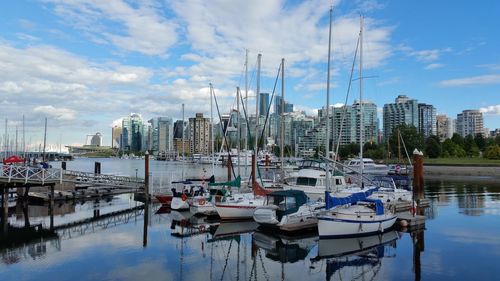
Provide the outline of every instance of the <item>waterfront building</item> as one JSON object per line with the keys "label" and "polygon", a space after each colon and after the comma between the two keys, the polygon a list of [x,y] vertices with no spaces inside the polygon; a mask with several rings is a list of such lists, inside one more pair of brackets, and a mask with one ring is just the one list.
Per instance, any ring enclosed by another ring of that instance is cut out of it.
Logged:
{"label": "waterfront building", "polygon": [[418,129],[419,124],[418,119],[418,104],[417,100],[411,99],[405,95],[400,95],[395,99],[395,103],[385,104],[383,108],[383,123],[384,135],[385,139],[389,139],[392,134],[394,129],[401,124],[405,124],[413,126]]}
{"label": "waterfront building", "polygon": [[120,145],[120,150],[125,151],[143,151],[148,147],[144,145],[145,133],[145,128],[148,129],[145,125],[141,115],[135,113],[131,113],[130,116],[123,118],[122,123],[122,129]]}
{"label": "waterfront building", "polygon": [[120,148],[120,144],[122,129],[122,127],[118,125],[114,125],[112,129],[112,140],[111,147],[114,148]]}
{"label": "waterfront building", "polygon": [[173,122],[172,118],[166,117],[157,117],[152,119],[148,121],[151,126],[150,143],[150,148],[155,155],[161,152],[165,152],[173,150]]}
{"label": "waterfront building", "polygon": [[102,146],[102,134],[98,132],[96,134],[91,137],[90,144],[92,146]]}
{"label": "waterfront building", "polygon": [[484,134],[483,125],[483,117],[482,113],[478,110],[464,110],[459,114],[457,116],[457,122],[456,127],[458,135],[459,134],[464,138],[469,135]]}
{"label": "waterfront building", "polygon": [[437,135],[436,112],[435,106],[422,103],[418,103],[418,117],[419,123],[418,130],[424,137],[426,139],[432,135]]}
{"label": "waterfront building", "polygon": [[449,139],[453,136],[454,130],[453,124],[454,124],[453,120],[445,115],[437,115],[436,118],[436,129],[437,135],[439,138],[442,143],[445,139]]}
{"label": "waterfront building", "polygon": [[203,118],[203,113],[196,113],[196,116],[193,118],[189,118],[189,135],[190,153],[199,153],[207,155],[210,153],[210,118]]}

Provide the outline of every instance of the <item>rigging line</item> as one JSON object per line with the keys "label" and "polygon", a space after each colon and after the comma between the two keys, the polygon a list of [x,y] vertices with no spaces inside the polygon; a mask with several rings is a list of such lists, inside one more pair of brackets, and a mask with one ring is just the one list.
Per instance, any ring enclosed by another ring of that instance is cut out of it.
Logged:
{"label": "rigging line", "polygon": [[[281,63],[280,63],[274,85],[271,98],[271,101],[268,107],[266,114],[266,118],[263,125],[263,129],[259,138],[259,141],[264,141],[263,137],[264,139],[265,130],[269,116],[272,100],[273,99],[279,78],[281,70]],[[260,171],[260,169],[257,169],[258,174],[261,181],[261,184],[264,185]],[[259,149],[260,148],[258,145],[256,155],[258,155]]]}
{"label": "rigging line", "polygon": [[[222,118],[220,112],[217,99],[216,96],[215,90],[210,82],[210,87],[212,88],[214,100],[216,105],[217,112],[221,121],[221,126],[222,130],[224,129],[223,126]],[[231,165],[231,167],[232,173],[234,178],[236,178],[234,167],[234,165]],[[231,155],[228,147],[228,161],[232,161]],[[224,132],[224,140],[227,146],[228,146],[227,136]],[[227,127],[226,130],[227,132]],[[212,125],[213,127],[213,124]]]}
{"label": "rigging line", "polygon": [[265,268],[264,263],[262,258],[262,254],[259,248],[258,252],[260,261],[261,261],[261,264],[263,271],[265,279],[269,281],[269,279],[270,281],[269,276]]}
{"label": "rigging line", "polygon": [[[349,96],[352,86],[352,79],[356,62],[357,54],[359,46],[360,40],[359,35],[358,38],[353,61],[351,68],[350,78],[349,80],[348,87],[345,100],[344,103],[344,110],[342,116],[342,118],[340,124],[340,130],[337,142],[337,146],[335,152],[336,157],[337,157],[339,150],[340,142],[342,134],[343,125],[347,114],[347,104]],[[337,161],[334,161],[333,166],[333,170],[335,170],[336,162]]]}
{"label": "rigging line", "polygon": [[[249,126],[249,122],[245,105],[242,94],[240,97],[244,113],[245,118],[246,126],[248,137],[250,140],[252,136],[251,131]],[[248,181],[250,181],[251,177],[249,174]]]}

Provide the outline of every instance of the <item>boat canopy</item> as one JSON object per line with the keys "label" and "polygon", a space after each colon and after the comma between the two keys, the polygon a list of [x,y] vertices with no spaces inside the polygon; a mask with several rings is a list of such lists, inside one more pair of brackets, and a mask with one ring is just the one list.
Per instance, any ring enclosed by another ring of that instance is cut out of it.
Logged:
{"label": "boat canopy", "polygon": [[382,201],[379,199],[367,199],[369,198],[365,199],[362,201],[373,203],[375,204],[375,207],[376,215],[383,215],[384,213],[384,207]]}
{"label": "boat canopy", "polygon": [[279,221],[285,215],[291,214],[297,212],[300,206],[304,205],[308,200],[307,195],[301,190],[278,190],[280,191],[275,191],[267,195],[268,201],[268,205],[269,203],[278,206],[276,213]]}
{"label": "boat canopy", "polygon": [[24,163],[25,161],[24,159],[16,155],[13,155],[3,160],[3,164],[7,164],[20,163]]}
{"label": "boat canopy", "polygon": [[207,185],[210,186],[225,186],[238,187],[238,189],[241,185],[241,178],[239,175],[235,180],[231,181],[224,182],[220,182],[214,183],[216,182],[211,182]]}
{"label": "boat canopy", "polygon": [[199,181],[204,182],[214,183],[215,182],[215,178],[213,174],[210,178],[206,179],[203,178],[199,179],[186,179],[186,181],[195,182]]}
{"label": "boat canopy", "polygon": [[378,188],[371,188],[366,191],[362,192],[357,192],[345,197],[335,197],[331,196],[330,192],[326,191],[325,193],[326,209],[329,209],[334,207],[337,206],[349,204],[355,204],[359,201],[366,201],[368,196],[372,195],[373,193],[374,192],[378,190]]}

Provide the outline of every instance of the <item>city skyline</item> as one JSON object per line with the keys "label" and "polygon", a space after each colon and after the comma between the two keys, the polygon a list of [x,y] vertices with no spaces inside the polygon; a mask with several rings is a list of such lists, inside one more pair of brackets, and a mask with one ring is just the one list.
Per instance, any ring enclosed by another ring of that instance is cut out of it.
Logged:
{"label": "city skyline", "polygon": [[[180,103],[186,104],[186,120],[199,112],[210,117],[209,83],[213,82],[221,111],[228,112],[234,108],[236,85],[245,91],[244,76],[245,49],[249,49],[250,93],[255,92],[255,65],[257,53],[263,53],[263,62],[261,92],[272,93],[274,81],[281,58],[285,57],[285,99],[310,115],[325,105],[329,5],[333,3],[333,23],[332,104],[343,103],[359,29],[359,12],[365,16],[364,75],[364,99],[373,101],[381,112],[383,106],[401,94],[434,106],[438,113],[454,118],[464,110],[480,110],[484,117],[484,127],[493,130],[500,127],[500,56],[495,47],[499,42],[494,29],[500,22],[491,11],[500,9],[500,4],[495,1],[484,1],[481,5],[451,1],[407,3],[392,1],[257,1],[206,2],[202,1],[148,1],[132,4],[120,0],[78,2],[59,0],[21,1],[3,3],[0,12],[0,62],[5,72],[0,79],[0,118],[9,120],[9,129],[11,136],[16,125],[21,130],[22,115],[26,115],[26,134],[36,143],[43,139],[43,117],[49,117],[48,142],[54,144],[63,139],[65,145],[83,143],[84,135],[99,132],[103,134],[105,145],[111,145],[111,121],[137,111],[147,117],[166,116],[181,120]],[[348,104],[358,97],[359,86],[355,83]],[[248,100],[250,113],[255,106],[253,98]],[[278,85],[275,95],[282,91]]]}

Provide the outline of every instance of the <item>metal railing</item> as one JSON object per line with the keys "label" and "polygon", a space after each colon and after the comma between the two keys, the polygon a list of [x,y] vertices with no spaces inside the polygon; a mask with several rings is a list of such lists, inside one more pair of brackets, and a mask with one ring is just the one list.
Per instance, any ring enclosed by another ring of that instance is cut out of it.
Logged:
{"label": "metal railing", "polygon": [[1,165],[0,179],[9,183],[14,182],[24,182],[25,184],[29,182],[41,183],[42,184],[49,183],[62,182],[63,172],[62,174],[62,169],[50,168],[46,169],[41,167],[37,167],[21,165],[5,165]]}

